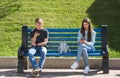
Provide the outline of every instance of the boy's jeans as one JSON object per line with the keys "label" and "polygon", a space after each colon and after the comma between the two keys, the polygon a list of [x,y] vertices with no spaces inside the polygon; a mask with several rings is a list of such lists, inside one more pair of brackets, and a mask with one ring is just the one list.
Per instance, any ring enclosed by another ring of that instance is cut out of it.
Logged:
{"label": "boy's jeans", "polygon": [[[28,55],[29,53],[29,58],[33,68],[35,68],[40,67],[42,70],[46,57],[47,50],[46,47],[33,47],[32,48],[31,47],[29,51]],[[34,56],[37,51],[41,53],[40,54],[41,57],[39,61],[39,63],[38,65]]]}
{"label": "boy's jeans", "polygon": [[84,60],[85,66],[89,66],[88,59],[88,52],[90,51],[94,51],[95,50],[94,46],[90,46],[83,44],[79,44],[78,49],[76,61],[79,62],[82,55]]}

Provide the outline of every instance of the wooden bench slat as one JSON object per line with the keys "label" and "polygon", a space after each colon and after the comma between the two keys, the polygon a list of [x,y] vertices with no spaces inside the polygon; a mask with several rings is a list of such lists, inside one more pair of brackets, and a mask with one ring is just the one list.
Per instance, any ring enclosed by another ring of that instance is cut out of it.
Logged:
{"label": "wooden bench slat", "polygon": [[[52,43],[54,42],[48,42],[48,45],[46,46],[51,46],[52,48],[53,45],[56,46],[60,44],[60,42]],[[67,43],[68,47],[69,46],[73,45],[71,46],[77,46],[79,44],[75,43]],[[103,43],[99,42],[97,42],[96,41],[95,46],[98,46],[99,44],[99,46]],[[31,42],[28,42],[28,45],[31,45]]]}
{"label": "wooden bench slat", "polygon": [[[77,41],[77,38],[49,38],[50,41]],[[101,41],[101,38],[96,38],[96,41]]]}
{"label": "wooden bench slat", "polygon": [[[74,32],[79,31],[79,28],[48,28],[46,29],[50,32]],[[93,29],[97,32],[101,32],[101,29],[99,28],[95,28]],[[31,32],[33,29],[32,28],[28,28],[28,32]]]}
{"label": "wooden bench slat", "polygon": [[[48,45],[59,45],[60,42],[52,43],[54,42],[49,42]],[[70,42],[72,43],[67,43],[67,45],[71,45],[76,46],[79,44],[75,43],[74,43]],[[96,42],[95,45],[101,45],[101,42]]]}
{"label": "wooden bench slat", "polygon": [[[50,37],[73,37],[77,38],[78,34],[62,34],[58,33],[60,34],[49,34]],[[101,37],[101,34],[96,34],[96,37]],[[30,34],[28,34],[28,38],[30,38]]]}
{"label": "wooden bench slat", "polygon": [[75,32],[80,30],[77,28],[70,29],[68,28],[69,29],[63,28],[59,28],[61,29],[55,28],[50,29],[52,28],[48,29],[46,29],[50,32]]}
{"label": "wooden bench slat", "polygon": [[[58,53],[60,52],[56,53],[58,52],[53,53],[49,53],[51,52],[47,53],[47,56],[76,56],[77,54],[78,53],[73,53],[67,52],[69,53]],[[102,56],[102,53],[100,52],[96,52],[92,53],[88,53],[89,56]],[[40,54],[38,53],[36,53],[35,56],[40,56]],[[28,56],[28,53],[25,53],[24,56]]]}
{"label": "wooden bench slat", "polygon": [[[51,54],[53,53],[48,53],[47,56],[77,56],[77,54],[67,53],[69,54],[61,53],[63,54],[57,53],[55,53]],[[89,56],[101,56],[103,54],[99,53],[88,53]]]}
{"label": "wooden bench slat", "polygon": [[[60,34],[49,34],[50,37],[76,37],[77,39],[78,34],[62,34],[58,33]],[[96,34],[96,37],[101,37],[101,34]]]}
{"label": "wooden bench slat", "polygon": [[[52,52],[57,53],[55,52],[59,53],[58,49],[50,49],[52,50],[48,49],[48,53],[54,53]],[[98,49],[100,50],[95,50],[95,52],[87,52],[90,53],[95,53],[102,52],[102,50]],[[67,52],[77,52],[77,50],[76,50],[73,49],[73,50]]]}
{"label": "wooden bench slat", "polygon": [[77,39],[75,38],[50,38],[47,40],[54,41],[77,41]]}
{"label": "wooden bench slat", "polygon": [[[49,49],[54,50],[54,49],[58,50],[58,46],[49,47],[51,46],[47,47],[48,50],[51,50]],[[70,47],[69,46],[70,50],[75,50],[76,49],[77,51],[77,47],[72,46],[74,47]],[[94,48],[97,50],[101,50],[101,47],[96,47],[98,48]]]}
{"label": "wooden bench slat", "polygon": [[77,34],[49,34],[50,37],[77,37]]}

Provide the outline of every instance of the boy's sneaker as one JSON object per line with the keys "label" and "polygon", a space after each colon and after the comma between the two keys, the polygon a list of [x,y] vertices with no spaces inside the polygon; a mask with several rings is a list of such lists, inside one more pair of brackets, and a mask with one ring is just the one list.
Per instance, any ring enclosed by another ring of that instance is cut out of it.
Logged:
{"label": "boy's sneaker", "polygon": [[70,68],[74,69],[78,68],[78,62],[75,61],[70,67]]}
{"label": "boy's sneaker", "polygon": [[86,66],[84,70],[84,74],[88,74],[89,70],[90,70],[89,66]]}
{"label": "boy's sneaker", "polygon": [[39,72],[41,72],[41,69],[38,67],[32,70],[32,75],[35,76],[39,76]]}

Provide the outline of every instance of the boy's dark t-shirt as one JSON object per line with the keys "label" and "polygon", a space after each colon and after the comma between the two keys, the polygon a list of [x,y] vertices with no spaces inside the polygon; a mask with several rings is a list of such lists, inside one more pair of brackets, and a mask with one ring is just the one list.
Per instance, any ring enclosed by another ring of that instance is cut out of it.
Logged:
{"label": "boy's dark t-shirt", "polygon": [[39,43],[44,42],[44,38],[48,38],[48,31],[44,29],[39,30],[35,29],[31,32],[31,38],[33,38],[35,33],[36,32],[40,34],[37,38],[36,36],[36,44]]}

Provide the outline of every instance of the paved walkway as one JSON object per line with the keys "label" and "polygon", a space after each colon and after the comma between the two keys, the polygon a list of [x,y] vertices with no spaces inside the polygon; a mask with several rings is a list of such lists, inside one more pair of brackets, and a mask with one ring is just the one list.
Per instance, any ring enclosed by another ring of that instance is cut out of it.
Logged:
{"label": "paved walkway", "polygon": [[[36,77],[37,78],[120,78],[120,70],[110,70],[110,73],[108,74],[102,74],[102,71],[100,70],[94,69],[90,70],[90,71],[89,75],[83,75],[83,69],[71,70],[73,69],[43,69],[43,70],[40,76]],[[31,69],[27,70],[25,70],[25,73],[21,74],[17,73],[17,70],[15,69],[0,69],[0,78],[34,78],[32,77],[30,71],[31,73]]]}

